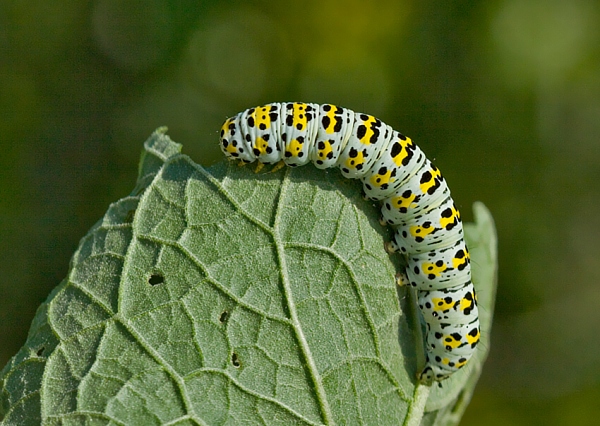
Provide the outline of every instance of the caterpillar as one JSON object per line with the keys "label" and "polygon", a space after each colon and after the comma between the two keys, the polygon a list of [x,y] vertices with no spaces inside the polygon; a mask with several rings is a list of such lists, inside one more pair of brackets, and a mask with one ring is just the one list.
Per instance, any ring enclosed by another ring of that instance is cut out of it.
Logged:
{"label": "caterpillar", "polygon": [[451,197],[449,189],[439,169],[432,164],[413,141],[373,116],[329,104],[294,103],[274,103],[246,110],[226,120],[221,129],[220,146],[226,157],[245,163],[259,162],[265,164],[274,164],[282,162],[291,167],[301,166],[311,162],[319,169],[338,167],[345,178],[361,179],[364,192],[369,199],[381,202],[381,222],[392,227],[394,234],[392,240],[385,245],[388,252],[398,252],[405,257],[408,267],[398,275],[417,289],[417,302],[425,327],[426,364],[416,377],[423,383],[440,382],[464,366],[472,356],[480,337],[477,301],[471,278],[469,253],[465,243],[460,215]]}

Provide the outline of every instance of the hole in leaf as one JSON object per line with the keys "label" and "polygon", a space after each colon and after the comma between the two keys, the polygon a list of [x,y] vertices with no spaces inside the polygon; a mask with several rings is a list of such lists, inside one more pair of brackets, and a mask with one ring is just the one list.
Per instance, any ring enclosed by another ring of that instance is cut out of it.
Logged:
{"label": "hole in leaf", "polygon": [[223,311],[219,317],[219,321],[222,323],[224,323],[228,320],[229,314],[227,311]]}
{"label": "hole in leaf", "polygon": [[239,359],[236,353],[233,353],[231,359],[232,363],[234,367],[239,368],[241,364]]}
{"label": "hole in leaf", "polygon": [[44,346],[43,346],[39,348],[36,353],[37,356],[40,357],[43,355],[45,348]]}
{"label": "hole in leaf", "polygon": [[162,284],[164,282],[164,278],[162,274],[158,273],[155,273],[151,275],[148,281],[149,284],[153,286],[156,285]]}

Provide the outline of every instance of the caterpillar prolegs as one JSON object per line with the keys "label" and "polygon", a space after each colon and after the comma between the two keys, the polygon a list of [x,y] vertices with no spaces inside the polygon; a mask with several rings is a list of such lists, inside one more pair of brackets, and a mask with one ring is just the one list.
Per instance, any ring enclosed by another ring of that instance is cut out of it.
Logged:
{"label": "caterpillar prolegs", "polygon": [[406,275],[408,282],[418,290],[418,304],[427,329],[426,339],[427,361],[418,378],[423,382],[441,381],[464,366],[473,354],[480,337],[477,301],[471,278],[469,253],[465,244],[461,219],[450,195],[450,190],[440,172],[411,140],[373,116],[328,104],[293,103],[274,103],[246,110],[225,121],[221,130],[220,145],[226,156],[247,163],[258,161],[265,164],[273,164],[282,161],[291,168],[312,162],[319,169],[338,167],[346,178],[361,179],[366,197],[382,202],[382,220],[396,231],[387,246],[389,252],[398,251],[407,258]]}

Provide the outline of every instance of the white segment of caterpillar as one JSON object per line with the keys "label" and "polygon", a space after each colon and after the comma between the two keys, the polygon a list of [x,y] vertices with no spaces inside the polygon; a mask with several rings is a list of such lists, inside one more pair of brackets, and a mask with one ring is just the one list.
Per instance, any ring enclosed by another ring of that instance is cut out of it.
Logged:
{"label": "white segment of caterpillar", "polygon": [[407,258],[406,275],[410,284],[418,290],[418,303],[426,328],[426,365],[418,375],[420,382],[442,381],[464,366],[473,354],[480,337],[477,301],[471,278],[469,253],[465,244],[461,219],[452,199],[447,185],[440,172],[411,140],[373,116],[328,104],[294,103],[274,103],[246,110],[226,120],[221,129],[220,146],[227,157],[246,163],[257,161],[264,164],[274,164],[282,161],[291,168],[312,162],[319,169],[338,167],[346,178],[361,179],[365,193],[370,199],[382,202],[382,220],[395,230],[392,241],[385,245],[389,252],[398,251]]}

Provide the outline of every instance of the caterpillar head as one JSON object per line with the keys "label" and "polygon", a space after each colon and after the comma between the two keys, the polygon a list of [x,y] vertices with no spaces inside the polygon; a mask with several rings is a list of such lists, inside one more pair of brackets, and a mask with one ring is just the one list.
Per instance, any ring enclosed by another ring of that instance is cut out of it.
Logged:
{"label": "caterpillar head", "polygon": [[254,161],[255,157],[243,134],[242,134],[239,117],[240,115],[227,119],[222,126],[220,134],[220,148],[227,158],[241,161],[249,163]]}

